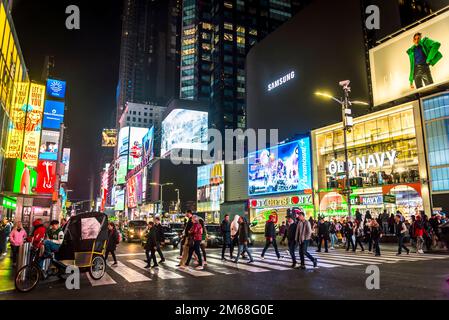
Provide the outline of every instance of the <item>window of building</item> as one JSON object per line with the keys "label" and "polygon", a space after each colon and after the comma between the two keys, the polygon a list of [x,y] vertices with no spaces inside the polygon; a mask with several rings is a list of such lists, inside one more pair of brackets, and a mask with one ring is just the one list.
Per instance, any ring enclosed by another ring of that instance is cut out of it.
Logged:
{"label": "window of building", "polygon": [[234,8],[233,7],[233,6],[232,2],[225,1],[224,3],[224,7],[230,9]]}
{"label": "window of building", "polygon": [[224,24],[224,28],[227,30],[231,30],[232,32],[233,28],[233,24],[231,23],[225,22]]}
{"label": "window of building", "polygon": [[233,35],[228,33],[224,33],[224,40],[227,41],[233,41]]}

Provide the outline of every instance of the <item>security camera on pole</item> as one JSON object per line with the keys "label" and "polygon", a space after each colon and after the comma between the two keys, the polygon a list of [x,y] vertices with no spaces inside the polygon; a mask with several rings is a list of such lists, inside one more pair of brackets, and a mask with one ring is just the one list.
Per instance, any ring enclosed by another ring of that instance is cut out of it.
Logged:
{"label": "security camera on pole", "polygon": [[318,92],[314,93],[319,96],[334,100],[341,105],[342,111],[343,130],[344,136],[344,146],[345,162],[344,166],[345,170],[345,187],[342,193],[346,196],[348,209],[348,215],[351,216],[352,214],[350,198],[351,191],[350,180],[349,161],[347,139],[347,132],[350,131],[353,126],[353,120],[351,106],[355,104],[356,105],[363,105],[367,106],[369,103],[358,101],[349,101],[349,94],[351,91],[350,84],[350,80],[339,81],[339,85],[343,88],[344,94],[344,99],[338,99],[329,94]]}

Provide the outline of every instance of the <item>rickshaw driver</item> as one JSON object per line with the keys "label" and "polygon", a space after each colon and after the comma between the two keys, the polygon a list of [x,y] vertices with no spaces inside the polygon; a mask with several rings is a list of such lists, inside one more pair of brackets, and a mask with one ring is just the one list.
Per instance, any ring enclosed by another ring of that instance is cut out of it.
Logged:
{"label": "rickshaw driver", "polygon": [[59,226],[59,222],[56,220],[52,220],[50,223],[50,227],[47,232],[47,240],[44,241],[45,253],[47,255],[51,255],[51,253],[54,253],[59,251],[60,246],[63,242],[64,237],[64,233],[60,227]]}

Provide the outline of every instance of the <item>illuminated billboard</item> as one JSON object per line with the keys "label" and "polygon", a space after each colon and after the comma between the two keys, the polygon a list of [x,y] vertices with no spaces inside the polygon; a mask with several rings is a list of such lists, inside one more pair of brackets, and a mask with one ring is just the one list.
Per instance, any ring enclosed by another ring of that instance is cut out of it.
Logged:
{"label": "illuminated billboard", "polygon": [[125,127],[120,129],[118,141],[118,147],[117,149],[118,153],[117,157],[118,159],[116,179],[116,184],[124,184],[126,179],[127,171],[128,156],[129,144],[129,127]]}
{"label": "illuminated billboard", "polygon": [[220,211],[220,204],[224,202],[225,198],[224,187],[224,161],[218,163],[202,166],[197,168],[197,212],[205,212]]}
{"label": "illuminated billboard", "polygon": [[102,147],[115,147],[117,143],[117,130],[115,129],[103,129],[102,134]]}
{"label": "illuminated billboard", "polygon": [[151,161],[154,157],[154,126],[149,129],[148,133],[144,136],[142,140],[143,150],[142,155],[142,159],[148,159],[148,161]]}
{"label": "illuminated billboard", "polygon": [[128,208],[136,208],[137,206],[137,194],[138,190],[137,185],[137,178],[136,176],[132,176],[132,177],[128,179],[127,184],[127,202]]}
{"label": "illuminated billboard", "polygon": [[43,128],[46,129],[55,129],[59,130],[60,126],[64,119],[64,102],[50,100],[46,100],[45,102],[43,122]]}
{"label": "illuminated billboard", "polygon": [[121,211],[125,209],[125,191],[123,188],[117,187],[116,186],[115,193],[115,199],[114,204],[115,202],[115,207],[114,207],[116,211]]}
{"label": "illuminated billboard", "polygon": [[44,108],[45,86],[33,83],[30,86],[30,90],[27,108],[25,131],[23,146],[22,160],[24,161],[26,165],[33,167],[37,167],[39,147],[43,113]]}
{"label": "illuminated billboard", "polygon": [[46,160],[51,160],[56,161],[58,156],[58,149],[60,133],[59,131],[42,130],[42,135],[41,144],[39,152],[39,159]]}
{"label": "illuminated billboard", "polygon": [[37,180],[37,184],[36,189],[37,193],[51,194],[54,190],[54,186],[56,179],[56,161],[38,160],[37,173],[38,175]]}
{"label": "illuminated billboard", "polygon": [[312,189],[311,160],[311,155],[310,138],[306,137],[296,141],[257,151],[248,155],[248,195],[252,196],[256,195],[273,194],[302,191]]}
{"label": "illuminated billboard", "polygon": [[61,182],[68,182],[68,176],[69,172],[70,160],[71,149],[69,148],[63,148],[62,161],[62,162],[64,165],[64,173],[61,178]]}
{"label": "illuminated billboard", "polygon": [[19,159],[7,159],[5,164],[6,164],[5,186],[5,190],[13,192],[18,194],[29,195],[35,193],[35,188],[37,184],[37,172],[32,168],[27,166],[24,162]]}
{"label": "illuminated billboard", "polygon": [[23,137],[25,126],[25,121],[26,115],[29,84],[28,82],[19,82],[14,86],[12,94],[12,98],[10,120],[8,124],[6,151],[5,156],[7,158],[13,158],[20,159],[22,155]]}
{"label": "illuminated billboard", "polygon": [[64,81],[53,79],[48,79],[47,82],[47,95],[50,97],[58,98],[63,99],[65,98],[66,86],[66,82]]}
{"label": "illuminated billboard", "polygon": [[161,154],[162,157],[167,157],[171,150],[176,149],[207,150],[208,138],[208,113],[206,112],[182,109],[175,109],[162,121],[162,131]]}
{"label": "illuminated billboard", "polygon": [[374,106],[379,105],[432,88],[449,81],[449,11],[431,19],[393,38],[370,50],[371,72],[373,87]]}
{"label": "illuminated billboard", "polygon": [[129,153],[128,170],[132,170],[141,163],[142,159],[143,149],[142,143],[144,138],[150,130],[146,128],[131,127],[130,130],[129,149]]}

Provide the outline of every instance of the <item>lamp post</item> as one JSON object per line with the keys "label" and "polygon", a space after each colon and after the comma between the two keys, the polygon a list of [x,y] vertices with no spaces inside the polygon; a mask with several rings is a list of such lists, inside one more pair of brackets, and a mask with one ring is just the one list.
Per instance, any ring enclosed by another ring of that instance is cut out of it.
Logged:
{"label": "lamp post", "polygon": [[345,188],[343,192],[346,196],[348,209],[349,218],[352,215],[350,198],[351,190],[350,182],[349,161],[348,149],[347,140],[347,132],[352,128],[353,124],[351,105],[361,105],[368,106],[369,104],[365,102],[359,101],[349,101],[349,94],[351,91],[350,84],[350,80],[340,81],[339,85],[342,86],[344,93],[344,98],[340,99],[336,98],[331,95],[326,93],[316,92],[315,95],[329,99],[330,99],[340,104],[342,111],[342,120],[344,139],[344,153],[345,161],[344,165],[346,182],[345,180]]}
{"label": "lamp post", "polygon": [[179,211],[180,211],[180,195],[179,191],[180,193],[179,189],[175,189],[175,190],[177,193],[177,203],[176,210]]}
{"label": "lamp post", "polygon": [[161,184],[154,182],[153,182],[149,184],[151,185],[160,186],[160,206],[159,211],[160,209],[160,214],[164,213],[163,212],[163,187],[166,186],[173,185],[173,183],[169,182],[170,183],[165,183]]}

